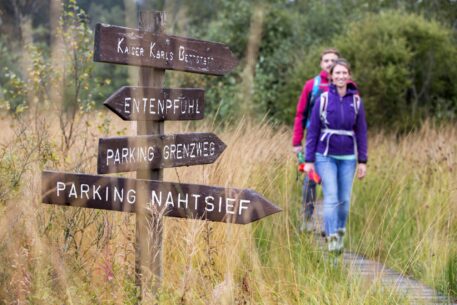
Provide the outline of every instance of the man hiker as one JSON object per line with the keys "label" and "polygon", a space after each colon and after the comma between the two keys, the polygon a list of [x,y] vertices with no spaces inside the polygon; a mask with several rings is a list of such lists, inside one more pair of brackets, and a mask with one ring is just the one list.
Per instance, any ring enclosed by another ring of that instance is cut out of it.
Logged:
{"label": "man hiker", "polygon": [[[321,93],[328,91],[329,83],[329,72],[331,67],[340,56],[339,51],[334,48],[327,48],[321,53],[320,62],[321,72],[313,78],[306,81],[297,105],[293,133],[293,150],[297,157],[304,152],[302,144],[304,136],[304,131],[309,127],[311,112],[316,100],[320,98]],[[300,227],[300,231],[310,232],[314,231],[314,225],[312,221],[316,196],[316,173],[305,174],[302,191],[302,201],[304,217],[303,222]]]}

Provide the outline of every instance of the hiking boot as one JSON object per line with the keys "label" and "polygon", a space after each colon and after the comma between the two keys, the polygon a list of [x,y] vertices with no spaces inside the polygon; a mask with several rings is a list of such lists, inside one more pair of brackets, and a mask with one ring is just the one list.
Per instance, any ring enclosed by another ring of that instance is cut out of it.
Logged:
{"label": "hiking boot", "polygon": [[338,234],[330,234],[326,239],[327,241],[328,251],[333,253],[337,251]]}
{"label": "hiking boot", "polygon": [[340,252],[343,252],[344,248],[344,241],[345,229],[343,228],[337,230],[337,235],[336,250]]}
{"label": "hiking boot", "polygon": [[303,222],[300,227],[300,232],[311,233],[315,230],[313,221],[311,219]]}

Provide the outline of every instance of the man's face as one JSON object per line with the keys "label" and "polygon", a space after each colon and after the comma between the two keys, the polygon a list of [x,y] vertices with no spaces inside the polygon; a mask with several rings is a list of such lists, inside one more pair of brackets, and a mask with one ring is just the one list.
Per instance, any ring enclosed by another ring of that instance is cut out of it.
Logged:
{"label": "man's face", "polygon": [[338,58],[338,57],[336,54],[332,53],[328,53],[324,55],[323,56],[320,65],[322,69],[329,73],[330,71],[331,66],[335,63]]}

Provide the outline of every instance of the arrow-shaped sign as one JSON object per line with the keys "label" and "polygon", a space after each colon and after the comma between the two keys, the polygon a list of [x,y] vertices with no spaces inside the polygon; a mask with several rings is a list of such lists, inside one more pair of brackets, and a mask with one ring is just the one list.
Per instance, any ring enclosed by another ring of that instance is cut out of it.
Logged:
{"label": "arrow-shaped sign", "polygon": [[190,134],[157,135],[126,137],[99,138],[98,170],[98,174],[133,171],[141,169],[152,169],[173,167],[213,163],[220,155],[227,146],[213,133],[188,133]]}
{"label": "arrow-shaped sign", "polygon": [[243,189],[216,187],[204,185],[184,184],[103,176],[43,171],[42,176],[42,203],[64,205],[117,211],[134,212],[144,206],[149,210],[162,212],[165,216],[197,219],[240,224],[246,224],[252,222],[281,211],[282,210],[251,189]]}
{"label": "arrow-shaped sign", "polygon": [[150,121],[173,120],[196,120],[203,119],[204,115],[204,89],[179,89],[159,88],[137,87],[130,87],[124,86],[109,97],[103,104],[124,120]]}
{"label": "arrow-shaped sign", "polygon": [[238,61],[228,47],[223,44],[163,34],[154,34],[150,32],[117,26],[102,24],[97,24],[95,28],[94,53],[94,61],[131,65],[156,67],[156,68],[176,70],[215,75],[223,75],[234,69],[237,65]]}

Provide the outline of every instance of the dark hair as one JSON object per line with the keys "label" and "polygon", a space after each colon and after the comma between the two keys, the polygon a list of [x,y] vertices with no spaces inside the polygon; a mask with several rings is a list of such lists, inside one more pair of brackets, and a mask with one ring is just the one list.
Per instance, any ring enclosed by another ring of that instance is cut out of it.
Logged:
{"label": "dark hair", "polygon": [[351,74],[351,68],[349,62],[343,58],[340,58],[335,61],[335,63],[331,66],[330,71],[330,75],[334,74],[333,73],[334,68],[338,65],[340,65],[346,67],[348,70],[349,74]]}
{"label": "dark hair", "polygon": [[337,55],[338,59],[341,55],[340,52],[335,48],[327,48],[323,50],[320,56],[320,59],[321,61],[324,55],[332,53],[333,54]]}

